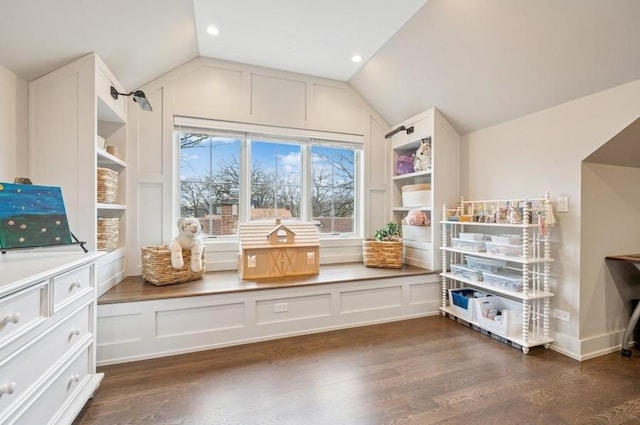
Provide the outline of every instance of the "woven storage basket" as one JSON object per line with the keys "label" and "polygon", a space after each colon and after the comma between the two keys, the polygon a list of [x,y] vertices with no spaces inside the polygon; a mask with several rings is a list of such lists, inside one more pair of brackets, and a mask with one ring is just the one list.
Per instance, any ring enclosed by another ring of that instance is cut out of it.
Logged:
{"label": "woven storage basket", "polygon": [[403,263],[403,243],[400,241],[386,241],[364,240],[363,243],[363,261],[366,267],[389,268],[401,268]]}
{"label": "woven storage basket", "polygon": [[97,167],[97,202],[102,203],[114,203],[116,200],[118,188],[118,172],[107,168]]}
{"label": "woven storage basket", "polygon": [[118,246],[119,234],[119,218],[108,218],[98,217],[97,224],[97,249],[100,250],[112,251]]}
{"label": "woven storage basket", "polygon": [[402,186],[401,190],[404,192],[411,191],[420,191],[431,190],[431,184],[429,183],[422,183],[420,184],[416,184],[406,185]]}
{"label": "woven storage basket", "polygon": [[167,245],[162,245],[158,246],[148,246],[142,248],[142,263],[143,279],[155,285],[163,285],[181,283],[195,280],[203,278],[206,272],[205,249],[202,253],[202,270],[194,273],[191,269],[191,250],[182,249],[182,254],[184,262],[184,266],[180,269],[174,269],[171,264],[171,253]]}

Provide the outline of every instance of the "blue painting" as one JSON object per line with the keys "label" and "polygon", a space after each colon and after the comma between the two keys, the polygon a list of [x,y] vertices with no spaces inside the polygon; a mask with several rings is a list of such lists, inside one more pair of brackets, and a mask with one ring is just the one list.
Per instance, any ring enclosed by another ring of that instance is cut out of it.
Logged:
{"label": "blue painting", "polygon": [[0,249],[9,249],[44,247],[69,244],[73,243],[72,237],[67,218],[61,190],[59,187],[9,183],[0,183]]}

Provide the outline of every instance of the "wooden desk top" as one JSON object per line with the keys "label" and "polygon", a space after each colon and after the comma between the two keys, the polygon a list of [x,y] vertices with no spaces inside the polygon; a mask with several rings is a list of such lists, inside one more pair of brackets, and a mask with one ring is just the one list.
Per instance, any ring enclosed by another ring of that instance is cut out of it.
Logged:
{"label": "wooden desk top", "polygon": [[320,266],[320,273],[316,275],[299,276],[253,280],[242,280],[236,270],[226,271],[208,272],[203,279],[177,284],[157,286],[143,280],[141,276],[129,276],[98,298],[98,304],[105,304],[153,300],[184,297],[250,291],[308,285],[314,285],[356,281],[432,274],[437,272],[412,266],[406,265],[399,269],[371,268],[367,267],[362,263],[347,263],[345,264],[329,264]]}
{"label": "wooden desk top", "polygon": [[623,255],[609,256],[605,257],[606,260],[619,261],[636,263],[640,263],[640,254],[627,254]]}

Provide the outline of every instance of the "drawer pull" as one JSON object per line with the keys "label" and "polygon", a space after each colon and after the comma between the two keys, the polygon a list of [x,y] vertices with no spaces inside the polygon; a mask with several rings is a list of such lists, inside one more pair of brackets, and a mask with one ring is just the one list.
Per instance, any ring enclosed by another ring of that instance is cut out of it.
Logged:
{"label": "drawer pull", "polygon": [[81,288],[82,284],[81,281],[76,280],[71,283],[69,289],[71,291],[76,288]]}
{"label": "drawer pull", "polygon": [[75,374],[71,376],[70,379],[71,382],[78,382],[80,380],[80,376],[79,374]]}
{"label": "drawer pull", "polygon": [[14,393],[16,391],[17,387],[16,383],[15,382],[11,382],[3,385],[0,385],[0,397],[6,394],[6,395],[10,395]]}
{"label": "drawer pull", "polygon": [[2,322],[3,326],[5,324],[11,323],[16,324],[20,321],[20,313],[15,312],[17,313],[12,313],[8,314],[3,318]]}
{"label": "drawer pull", "polygon": [[69,340],[70,340],[74,337],[72,336],[76,336],[80,335],[80,329],[78,328],[73,328],[70,332],[69,336]]}

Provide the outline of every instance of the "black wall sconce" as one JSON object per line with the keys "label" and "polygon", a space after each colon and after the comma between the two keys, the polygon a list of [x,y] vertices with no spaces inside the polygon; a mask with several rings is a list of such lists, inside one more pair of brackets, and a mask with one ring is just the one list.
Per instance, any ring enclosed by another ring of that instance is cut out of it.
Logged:
{"label": "black wall sconce", "polygon": [[140,106],[142,110],[147,111],[152,111],[152,108],[144,92],[140,90],[134,91],[127,94],[118,92],[115,87],[111,86],[111,96],[117,100],[119,95],[126,96],[133,96],[133,100]]}
{"label": "black wall sconce", "polygon": [[407,134],[412,134],[414,130],[414,127],[412,126],[408,128],[405,127],[405,126],[401,126],[393,130],[385,135],[385,139],[389,138],[398,133],[402,131],[406,131]]}

